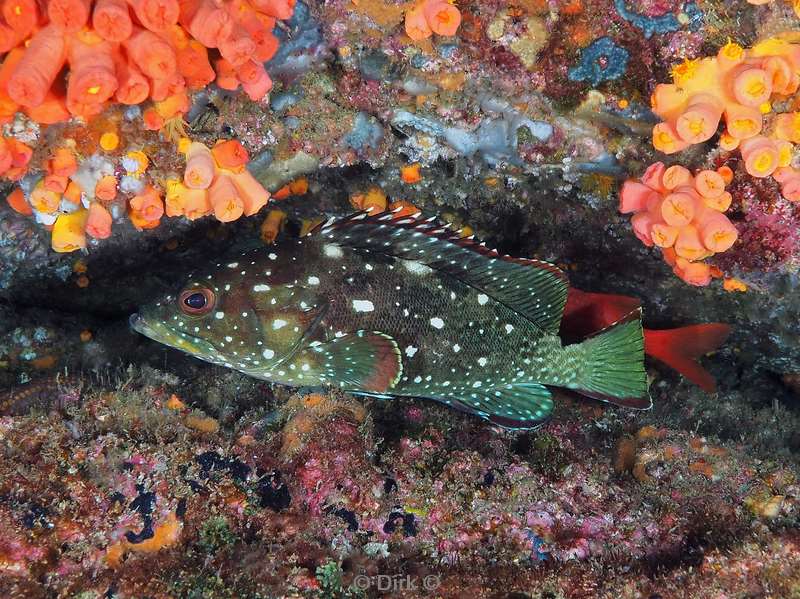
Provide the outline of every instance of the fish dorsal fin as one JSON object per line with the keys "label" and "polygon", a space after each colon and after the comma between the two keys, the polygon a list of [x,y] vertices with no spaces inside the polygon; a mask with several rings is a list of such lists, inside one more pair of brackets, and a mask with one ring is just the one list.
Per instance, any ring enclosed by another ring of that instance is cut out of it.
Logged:
{"label": "fish dorsal fin", "polygon": [[469,237],[464,239],[457,232],[430,219],[421,219],[418,214],[411,216],[400,216],[392,212],[385,212],[373,215],[362,212],[344,218],[325,222],[312,232],[335,244],[387,254],[403,259],[416,261],[452,276],[484,293],[530,320],[547,333],[557,334],[567,297],[568,281],[565,274],[556,266],[540,260],[518,258],[502,255]]}
{"label": "fish dorsal fin", "polygon": [[536,383],[522,383],[477,390],[445,402],[467,412],[475,414],[507,429],[530,429],[538,427],[548,420],[553,409],[552,393],[544,386]]}

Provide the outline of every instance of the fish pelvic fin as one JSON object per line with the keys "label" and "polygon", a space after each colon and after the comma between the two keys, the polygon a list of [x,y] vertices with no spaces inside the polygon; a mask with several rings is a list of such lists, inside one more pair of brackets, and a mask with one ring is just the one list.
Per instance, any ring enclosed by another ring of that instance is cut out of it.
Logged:
{"label": "fish pelvic fin", "polygon": [[637,309],[621,320],[581,343],[578,347],[582,354],[582,362],[574,388],[580,394],[617,405],[645,410],[652,406],[644,364],[644,334],[641,321],[641,310]]}
{"label": "fish pelvic fin", "polygon": [[725,342],[731,330],[730,325],[719,323],[708,323],[663,330],[644,330],[645,346],[646,353],[669,366],[708,393],[713,393],[716,389],[716,379],[697,362],[701,356],[716,350]]}

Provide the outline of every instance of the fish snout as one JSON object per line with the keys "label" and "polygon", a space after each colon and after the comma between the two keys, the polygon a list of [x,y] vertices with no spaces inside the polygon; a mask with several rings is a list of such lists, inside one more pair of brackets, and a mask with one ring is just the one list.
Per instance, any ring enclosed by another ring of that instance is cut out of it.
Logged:
{"label": "fish snout", "polygon": [[141,332],[144,324],[143,319],[138,313],[133,313],[129,318],[129,323],[131,327],[137,332]]}

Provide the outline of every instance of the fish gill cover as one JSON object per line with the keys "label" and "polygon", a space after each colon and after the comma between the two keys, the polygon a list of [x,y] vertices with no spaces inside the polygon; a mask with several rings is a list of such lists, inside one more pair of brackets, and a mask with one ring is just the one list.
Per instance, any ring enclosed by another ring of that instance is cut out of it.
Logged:
{"label": "fish gill cover", "polygon": [[800,592],[797,531],[800,386],[797,153],[800,20],[795,2],[602,0],[312,0],[1,0],[0,7],[0,525],[0,596],[5,597],[609,597],[793,597]]}

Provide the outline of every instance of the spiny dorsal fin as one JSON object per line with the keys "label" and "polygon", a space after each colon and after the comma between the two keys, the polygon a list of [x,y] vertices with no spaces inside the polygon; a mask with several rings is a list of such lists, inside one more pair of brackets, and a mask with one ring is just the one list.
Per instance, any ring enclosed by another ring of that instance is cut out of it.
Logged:
{"label": "spiny dorsal fin", "polygon": [[371,215],[361,211],[348,217],[319,225],[312,233],[343,246],[379,252],[407,260],[413,260],[450,275],[480,290],[533,322],[546,332],[557,335],[567,296],[568,282],[566,276],[558,267],[543,261],[504,256],[471,238],[463,238],[456,232],[441,226],[433,218],[421,219],[419,213],[411,216],[399,216],[390,211]]}

